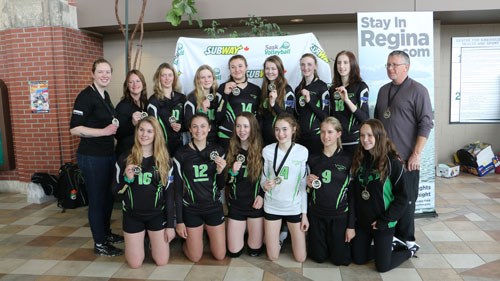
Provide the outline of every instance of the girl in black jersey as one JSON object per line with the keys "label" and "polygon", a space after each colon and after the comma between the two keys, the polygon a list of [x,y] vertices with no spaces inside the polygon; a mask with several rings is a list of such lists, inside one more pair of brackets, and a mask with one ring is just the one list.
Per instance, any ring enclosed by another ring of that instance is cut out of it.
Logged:
{"label": "girl in black jersey", "polygon": [[184,121],[187,129],[188,128],[192,117],[198,112],[205,113],[208,117],[211,129],[208,134],[208,141],[214,144],[217,140],[217,127],[216,116],[215,114],[222,96],[216,92],[217,88],[217,83],[215,79],[215,74],[212,68],[207,65],[202,65],[197,70],[194,79],[194,84],[195,88],[187,97],[184,109]]}
{"label": "girl in black jersey", "polygon": [[262,250],[264,228],[263,223],[263,201],[264,193],[260,186],[260,178],[263,166],[262,155],[262,141],[258,121],[252,113],[248,112],[243,112],[237,117],[233,134],[230,140],[227,161],[230,167],[228,171],[229,184],[228,209],[227,233],[228,251],[230,257],[237,257],[243,252],[245,229],[248,228],[248,252],[250,256],[258,256]]}
{"label": "girl in black jersey", "polygon": [[150,116],[140,120],[136,128],[135,142],[130,153],[122,155],[118,161],[116,167],[115,187],[118,194],[122,194],[123,224],[125,243],[125,258],[131,268],[137,268],[141,266],[144,260],[144,239],[146,229],[150,240],[153,259],[157,265],[166,265],[169,259],[169,242],[175,237],[174,224],[174,194],[171,177],[173,168],[158,121],[154,117]]}
{"label": "girl in black jersey", "polygon": [[320,138],[320,124],[324,119],[330,115],[330,101],[328,88],[325,82],[319,79],[317,72],[317,59],[312,53],[305,53],[300,60],[300,66],[303,77],[299,85],[295,90],[296,110],[297,119],[301,129],[301,133],[298,142],[308,148],[310,154],[317,154],[321,153]]}
{"label": "girl in black jersey", "polygon": [[353,155],[359,144],[359,130],[361,123],[369,118],[368,95],[368,87],[361,79],[359,66],[355,56],[351,51],[342,51],[337,54],[335,61],[334,74],[332,85],[330,89],[331,107],[332,116],[336,117],[341,123],[343,130],[342,139],[343,149]]}
{"label": "girl in black jersey", "polygon": [[217,119],[219,123],[218,131],[218,135],[221,145],[227,150],[235,122],[236,116],[243,112],[249,112],[256,115],[260,102],[261,88],[253,83],[248,82],[247,71],[248,64],[246,58],[241,55],[234,55],[229,60],[230,77],[228,81],[220,85],[217,91],[222,98],[221,103],[217,111]]}
{"label": "girl in black jersey", "polygon": [[262,84],[262,93],[260,111],[261,124],[263,139],[265,145],[276,142],[274,131],[274,124],[276,121],[276,117],[281,113],[286,112],[294,114],[295,106],[295,97],[292,89],[288,84],[287,80],[285,77],[285,69],[282,61],[278,56],[274,55],[267,58],[264,63],[264,71],[265,77]]}
{"label": "girl in black jersey", "polygon": [[184,120],[184,105],[186,101],[185,95],[179,92],[177,83],[178,81],[175,69],[169,63],[163,63],[158,66],[153,78],[154,84],[154,95],[149,98],[148,114],[156,117],[160,123],[165,137],[169,153],[172,155],[182,146],[182,135]]}
{"label": "girl in black jersey", "polygon": [[134,143],[134,139],[135,127],[141,118],[141,112],[146,112],[147,102],[147,94],[146,83],[143,74],[138,70],[131,70],[127,75],[123,85],[124,91],[122,98],[116,107],[117,115],[120,125],[115,136],[117,140],[115,151],[118,158],[122,153],[127,152],[131,149]]}
{"label": "girl in black jersey", "polygon": [[[353,262],[357,264],[364,264],[373,256],[377,271],[384,272],[393,269],[412,256],[419,250],[418,244],[409,249],[398,250],[393,249],[394,228],[398,220],[403,214],[407,206],[408,198],[404,185],[403,165],[393,143],[387,138],[387,134],[381,122],[375,119],[369,119],[363,123],[360,129],[360,139],[361,145],[355,153],[351,170],[352,177],[351,190],[354,203],[356,236],[353,240],[352,249]],[[370,248],[373,240],[373,254]]]}
{"label": "girl in black jersey", "polygon": [[226,165],[224,158],[224,151],[221,146],[207,141],[207,136],[211,128],[206,114],[198,112],[192,117],[189,125],[192,141],[177,151],[174,160],[174,178],[176,213],[176,230],[179,236],[186,239],[183,245],[183,250],[187,258],[195,263],[201,259],[203,251],[203,232],[205,227],[209,238],[211,252],[215,259],[220,260],[224,259],[226,251],[224,216],[221,200],[221,191],[224,186],[224,175],[223,171]]}
{"label": "girl in black jersey", "polygon": [[309,256],[315,261],[321,263],[328,259],[336,265],[348,265],[351,260],[349,241],[355,236],[354,223],[352,208],[352,202],[348,200],[349,171],[351,164],[351,155],[343,151],[341,143],[342,128],[339,121],[333,117],[327,117],[321,124],[320,135],[323,146],[323,152],[308,156],[308,165],[311,173],[307,178],[309,197],[308,217],[310,225],[308,233]]}

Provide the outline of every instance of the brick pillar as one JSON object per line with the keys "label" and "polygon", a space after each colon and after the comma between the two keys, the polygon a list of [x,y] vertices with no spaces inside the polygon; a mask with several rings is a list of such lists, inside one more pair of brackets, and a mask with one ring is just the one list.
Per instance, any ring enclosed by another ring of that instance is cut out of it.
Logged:
{"label": "brick pillar", "polygon": [[[4,80],[8,86],[16,167],[14,171],[0,172],[0,180],[16,180],[29,183],[32,173],[39,172],[57,173],[59,167],[63,162],[76,161],[76,149],[80,138],[71,136],[69,132],[69,121],[74,100],[79,92],[91,82],[91,70],[92,62],[97,58],[103,56],[102,38],[96,35],[65,27],[34,27],[28,28],[7,29],[0,32],[0,79]],[[37,81],[48,80],[50,113],[31,113],[28,81]]]}

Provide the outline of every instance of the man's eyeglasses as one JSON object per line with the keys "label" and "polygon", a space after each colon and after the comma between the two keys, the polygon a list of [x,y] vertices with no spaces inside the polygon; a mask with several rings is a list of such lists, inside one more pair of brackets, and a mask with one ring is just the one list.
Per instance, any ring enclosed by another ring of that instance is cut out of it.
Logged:
{"label": "man's eyeglasses", "polygon": [[399,64],[385,64],[385,66],[387,69],[394,68],[395,68],[402,65],[406,65],[408,63],[401,63]]}

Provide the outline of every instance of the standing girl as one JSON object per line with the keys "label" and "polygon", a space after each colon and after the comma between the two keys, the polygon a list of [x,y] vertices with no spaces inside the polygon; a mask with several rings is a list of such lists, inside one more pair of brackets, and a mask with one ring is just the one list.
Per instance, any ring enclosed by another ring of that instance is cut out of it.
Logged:
{"label": "standing girl", "polygon": [[224,259],[226,252],[224,216],[221,200],[221,191],[224,186],[224,175],[223,171],[226,165],[224,158],[224,152],[221,146],[207,141],[207,137],[211,128],[207,115],[198,111],[190,120],[189,127],[192,139],[190,143],[179,149],[175,155],[174,179],[176,212],[176,230],[179,236],[184,239],[183,250],[187,258],[195,263],[201,259],[203,251],[203,233],[205,228],[209,239],[211,252],[215,259],[220,260]]}
{"label": "standing girl", "polygon": [[303,145],[308,149],[310,154],[317,154],[321,153],[320,138],[320,124],[324,119],[330,115],[330,100],[328,88],[325,82],[319,79],[317,72],[317,59],[312,53],[305,53],[300,60],[300,67],[303,77],[299,85],[295,90],[295,98],[297,101],[296,110],[297,118],[301,130],[301,134],[298,142]]}
{"label": "standing girl", "polygon": [[185,95],[177,91],[177,81],[178,81],[175,69],[169,63],[163,63],[158,66],[153,78],[154,84],[154,95],[149,98],[148,114],[156,117],[160,123],[165,137],[169,153],[172,155],[182,146],[182,136],[184,116],[184,105],[186,101]]}
{"label": "standing girl", "polygon": [[242,112],[237,117],[234,131],[229,143],[227,162],[231,168],[229,169],[228,174],[229,182],[228,211],[227,231],[228,251],[229,257],[238,257],[243,252],[245,229],[248,228],[248,252],[250,256],[257,256],[262,252],[263,236],[263,217],[264,213],[262,208],[264,193],[260,186],[260,178],[262,171],[263,165],[261,153],[262,151],[262,141],[259,126],[257,120],[253,114],[249,112]]}
{"label": "standing girl", "polygon": [[286,221],[291,236],[292,248],[295,260],[299,262],[305,261],[306,257],[306,252],[305,233],[309,226],[307,214],[306,171],[306,163],[308,156],[308,151],[303,145],[293,143],[298,130],[298,125],[294,117],[290,114],[285,114],[278,115],[275,125],[275,136],[278,142],[266,146],[263,150],[264,164],[263,173],[261,179],[261,185],[265,192],[264,203],[265,218],[264,222],[265,232],[265,242],[269,259],[273,261],[278,259],[280,251],[279,237],[282,220]]}
{"label": "standing girl", "polygon": [[[388,138],[382,123],[375,119],[370,119],[361,124],[360,135],[361,146],[355,153],[351,169],[352,181],[351,185],[356,217],[356,233],[352,247],[353,262],[357,264],[364,264],[373,256],[375,260],[376,269],[380,272],[385,272],[396,267],[415,254],[419,247],[417,246],[399,251],[393,251],[392,244],[396,222],[404,213],[408,200],[407,194],[405,190],[403,173],[404,169],[394,145]],[[370,253],[373,240],[373,255]]]}
{"label": "standing girl", "polygon": [[123,88],[124,90],[121,100],[116,107],[117,117],[120,122],[120,125],[115,136],[117,140],[115,151],[118,158],[122,153],[127,152],[131,149],[134,143],[134,139],[135,127],[141,118],[141,113],[146,111],[147,103],[147,96],[146,83],[143,74],[138,70],[130,70],[126,77]]}
{"label": "standing girl", "polygon": [[256,115],[260,102],[260,97],[261,89],[255,84],[248,82],[247,69],[247,61],[245,57],[241,55],[234,55],[229,60],[230,77],[228,81],[220,85],[219,89],[217,91],[222,98],[220,106],[218,107],[217,116],[217,120],[219,121],[218,136],[222,146],[227,150],[229,144],[229,140],[232,134],[235,122],[236,116],[243,112],[249,112]]}
{"label": "standing girl", "polygon": [[274,126],[278,115],[285,112],[293,114],[295,107],[295,97],[292,89],[288,84],[287,80],[284,75],[285,73],[284,67],[281,59],[277,56],[274,55],[267,58],[264,63],[264,71],[265,77],[262,84],[262,94],[260,110],[261,124],[264,144],[270,144],[276,141],[274,130]]}
{"label": "standing girl", "polygon": [[123,236],[111,233],[110,222],[113,206],[113,195],[111,189],[115,164],[114,139],[119,123],[116,112],[112,104],[108,93],[106,89],[111,80],[112,68],[108,61],[102,58],[94,61],[92,68],[93,83],[82,91],[75,100],[70,123],[70,134],[81,137],[77,153],[78,166],[81,170],[84,178],[88,194],[89,205],[88,210],[88,217],[94,243],[94,254],[110,256],[122,255],[122,250],[113,246],[114,243],[123,242]]}
{"label": "standing girl", "polygon": [[189,124],[191,123],[191,118],[198,112],[206,114],[208,118],[211,129],[209,130],[208,137],[208,142],[215,143],[217,140],[217,124],[215,114],[218,105],[221,98],[220,94],[216,94],[217,86],[213,69],[207,65],[202,65],[197,70],[194,79],[194,84],[195,88],[187,97],[184,109],[184,116],[186,128],[189,128]]}
{"label": "standing girl", "polygon": [[149,116],[139,121],[136,129],[134,146],[129,154],[123,154],[116,165],[116,183],[115,187],[119,194],[123,194],[122,206],[123,214],[123,227],[125,242],[125,258],[131,268],[137,268],[141,266],[144,260],[144,240],[146,229],[151,243],[152,258],[158,266],[167,264],[169,257],[169,243],[175,237],[174,224],[174,195],[171,178],[173,169],[160,126],[156,118]]}
{"label": "standing girl", "polygon": [[308,160],[310,174],[307,178],[307,184],[309,188],[309,198],[308,217],[310,224],[308,235],[309,256],[315,261],[321,263],[328,259],[336,265],[348,265],[351,261],[350,248],[349,243],[355,234],[354,228],[353,205],[348,199],[348,187],[350,180],[349,173],[352,156],[342,150],[341,140],[342,128],[339,121],[333,117],[327,117],[321,124],[320,137],[323,144],[323,149],[321,153],[311,155]]}
{"label": "standing girl", "polygon": [[340,121],[343,129],[342,142],[344,150],[352,154],[354,154],[359,144],[359,130],[361,123],[369,118],[368,97],[368,87],[361,79],[359,66],[355,56],[351,51],[342,51],[337,54],[335,61],[334,76],[330,93],[332,111],[332,115]]}

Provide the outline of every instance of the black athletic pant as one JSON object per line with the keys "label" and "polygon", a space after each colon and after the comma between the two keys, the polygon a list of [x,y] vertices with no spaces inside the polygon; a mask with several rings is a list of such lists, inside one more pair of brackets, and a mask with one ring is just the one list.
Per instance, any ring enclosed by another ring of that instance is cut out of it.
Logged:
{"label": "black athletic pant", "polygon": [[415,241],[415,223],[414,219],[415,215],[415,203],[417,199],[418,195],[419,187],[419,170],[414,171],[407,171],[404,173],[405,181],[405,186],[408,196],[409,203],[402,217],[399,219],[395,228],[395,236],[403,241]]}
{"label": "black athletic pant", "polygon": [[308,253],[310,258],[319,263],[321,263],[328,259],[330,259],[334,265],[349,265],[351,261],[350,248],[350,244],[345,242],[345,233],[347,225],[347,215],[344,215],[336,217],[318,217],[308,212],[308,218],[310,225],[308,232],[308,244],[309,248]]}
{"label": "black athletic pant", "polygon": [[[352,261],[356,264],[364,264],[374,258],[377,271],[382,272],[388,271],[398,266],[412,256],[410,250],[392,251],[392,244],[394,233],[394,228],[390,228],[383,230],[373,230],[369,231],[360,228],[356,228],[356,235],[352,242]],[[371,245],[372,239],[374,243],[373,248]]]}

